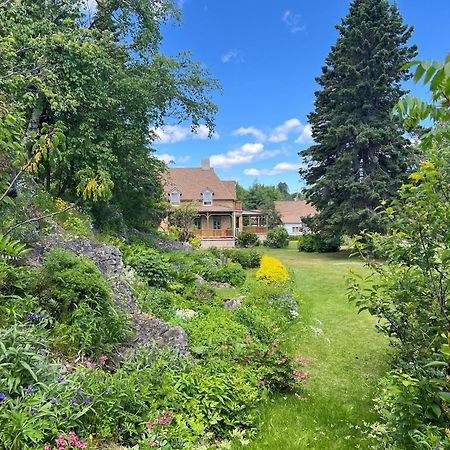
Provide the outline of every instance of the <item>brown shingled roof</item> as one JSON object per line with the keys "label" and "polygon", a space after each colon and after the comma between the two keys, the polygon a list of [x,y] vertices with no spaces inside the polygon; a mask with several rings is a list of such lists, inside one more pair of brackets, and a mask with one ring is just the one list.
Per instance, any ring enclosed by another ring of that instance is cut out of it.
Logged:
{"label": "brown shingled roof", "polygon": [[164,190],[166,194],[176,191],[180,192],[182,200],[192,201],[195,200],[202,200],[202,192],[209,190],[213,192],[215,200],[236,200],[236,182],[232,181],[221,181],[213,169],[189,168],[169,168],[164,177]]}
{"label": "brown shingled roof", "polygon": [[301,222],[301,218],[314,215],[318,212],[313,206],[303,201],[297,200],[299,201],[275,201],[275,209],[279,212],[281,216],[281,220],[284,224],[289,223],[297,223]]}

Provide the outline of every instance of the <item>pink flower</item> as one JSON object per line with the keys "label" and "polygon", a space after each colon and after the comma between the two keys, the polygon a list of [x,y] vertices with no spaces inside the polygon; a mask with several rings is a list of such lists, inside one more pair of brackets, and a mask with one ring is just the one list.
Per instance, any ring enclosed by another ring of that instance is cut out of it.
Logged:
{"label": "pink flower", "polygon": [[70,445],[77,445],[78,441],[78,438],[76,434],[77,433],[71,432],[70,431],[67,437]]}
{"label": "pink flower", "polygon": [[45,444],[43,450],[51,450],[51,446],[49,444]]}
{"label": "pink flower", "polygon": [[294,359],[296,363],[297,362],[303,365],[306,365],[304,366],[310,365],[311,362],[308,360],[304,358],[300,355],[296,355]]}
{"label": "pink flower", "polygon": [[65,441],[65,439],[64,435],[60,435],[59,437],[55,439],[55,443],[58,447],[58,450],[65,449],[65,448],[67,445]]}
{"label": "pink flower", "polygon": [[150,447],[152,447],[156,446],[156,442],[153,440],[149,442]]}
{"label": "pink flower", "polygon": [[85,449],[87,446],[87,442],[82,441],[78,441],[78,448],[83,449]]}
{"label": "pink flower", "polygon": [[109,359],[107,355],[102,355],[99,357],[99,361],[104,364]]}
{"label": "pink flower", "polygon": [[86,361],[86,367],[94,369],[97,367],[97,364],[93,362],[89,361]]}
{"label": "pink flower", "polygon": [[303,380],[310,377],[310,375],[304,372],[302,372],[294,369],[292,373],[294,377],[298,379]]}
{"label": "pink flower", "polygon": [[152,429],[154,425],[154,422],[150,421],[148,422],[147,423],[147,427],[148,429]]}

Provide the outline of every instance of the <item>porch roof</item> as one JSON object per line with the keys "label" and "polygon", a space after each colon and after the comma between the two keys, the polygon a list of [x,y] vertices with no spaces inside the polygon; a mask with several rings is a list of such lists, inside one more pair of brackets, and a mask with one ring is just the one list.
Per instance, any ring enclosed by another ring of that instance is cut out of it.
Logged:
{"label": "porch roof", "polygon": [[244,216],[252,216],[267,215],[263,211],[255,209],[256,210],[243,210],[239,213]]}
{"label": "porch roof", "polygon": [[196,208],[197,212],[202,213],[208,213],[206,212],[214,213],[221,212],[225,213],[226,212],[231,213],[235,211],[235,209],[233,208],[222,206],[216,206],[212,205],[208,206],[202,205]]}

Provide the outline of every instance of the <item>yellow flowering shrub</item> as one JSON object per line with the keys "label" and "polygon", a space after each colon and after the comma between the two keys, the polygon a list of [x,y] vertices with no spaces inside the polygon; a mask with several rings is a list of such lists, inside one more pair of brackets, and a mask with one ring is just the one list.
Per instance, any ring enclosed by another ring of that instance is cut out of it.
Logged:
{"label": "yellow flowering shrub", "polygon": [[58,197],[56,200],[56,207],[57,207],[59,211],[63,211],[65,209],[70,205],[62,199]]}
{"label": "yellow flowering shrub", "polygon": [[260,268],[255,275],[258,280],[265,280],[269,282],[284,282],[289,280],[289,274],[287,269],[281,261],[273,257],[265,255],[261,259]]}

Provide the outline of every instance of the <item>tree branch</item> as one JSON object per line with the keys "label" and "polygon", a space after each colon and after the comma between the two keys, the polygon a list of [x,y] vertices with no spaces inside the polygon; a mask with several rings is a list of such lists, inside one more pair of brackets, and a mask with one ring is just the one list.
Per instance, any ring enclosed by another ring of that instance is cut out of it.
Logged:
{"label": "tree branch", "polygon": [[13,231],[19,227],[27,224],[33,222],[37,222],[44,219],[56,216],[76,207],[80,200],[79,198],[76,202],[62,210],[51,213],[46,214],[41,216],[29,219],[19,223],[10,228],[5,234],[8,235]]}

